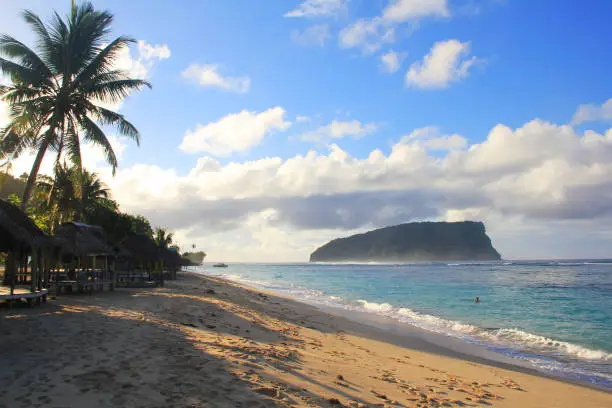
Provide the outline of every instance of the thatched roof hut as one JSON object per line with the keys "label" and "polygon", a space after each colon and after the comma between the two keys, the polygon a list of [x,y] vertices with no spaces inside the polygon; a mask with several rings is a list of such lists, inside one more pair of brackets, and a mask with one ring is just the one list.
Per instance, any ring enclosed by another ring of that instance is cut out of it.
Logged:
{"label": "thatched roof hut", "polygon": [[106,235],[102,227],[75,222],[69,222],[56,227],[54,240],[62,245],[63,250],[78,256],[114,256],[114,249],[107,243]]}
{"label": "thatched roof hut", "polygon": [[36,225],[31,218],[16,206],[4,200],[0,200],[0,252],[7,252],[19,248],[26,249],[48,247],[51,243],[46,234],[39,228]]}
{"label": "thatched roof hut", "polygon": [[[10,285],[10,290],[6,292],[6,287],[0,287],[0,298],[11,301],[26,296],[30,303],[35,296],[39,302],[41,297],[46,298],[47,275],[45,273],[45,252],[52,244],[47,235],[22,211],[14,205],[4,200],[0,200],[0,251],[8,254],[3,275],[3,285]],[[29,276],[30,294],[15,294],[15,285],[19,283],[26,284]],[[20,282],[18,282],[18,272]]]}
{"label": "thatched roof hut", "polygon": [[131,258],[135,261],[149,263],[160,261],[160,255],[157,246],[152,238],[145,234],[129,233],[120,243],[121,246],[131,254]]}

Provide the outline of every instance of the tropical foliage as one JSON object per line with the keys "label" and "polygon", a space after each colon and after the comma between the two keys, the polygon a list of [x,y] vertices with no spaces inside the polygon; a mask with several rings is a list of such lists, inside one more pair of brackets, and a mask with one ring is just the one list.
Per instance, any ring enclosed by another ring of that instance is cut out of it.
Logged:
{"label": "tropical foliage", "polygon": [[[9,124],[0,131],[0,197],[22,208],[44,232],[51,233],[62,223],[76,221],[102,226],[111,240],[119,242],[130,233],[145,234],[154,239],[159,248],[180,250],[174,239],[174,234],[162,228],[153,228],[145,216],[123,213],[112,198],[109,190],[96,174],[86,170],[81,157],[82,143],[91,143],[102,148],[114,173],[118,165],[117,157],[102,127],[115,127],[119,134],[129,137],[139,143],[140,135],[136,128],[122,115],[113,111],[109,106],[120,102],[130,93],[150,84],[144,80],[129,78],[128,74],[114,67],[115,60],[120,52],[133,41],[123,35],[111,41],[107,39],[113,18],[109,12],[95,10],[90,2],[77,7],[73,4],[71,13],[63,18],[56,12],[48,26],[33,12],[25,11],[23,17],[36,36],[36,51],[9,35],[0,35],[0,73],[10,77],[11,85],[0,85],[0,99],[9,104]],[[35,151],[36,155],[31,172],[18,177],[10,176],[11,161],[28,151]],[[53,175],[38,175],[42,160],[49,151],[56,154]]]}
{"label": "tropical foliage", "polygon": [[164,249],[168,249],[172,246],[173,242],[174,234],[172,233],[168,233],[165,228],[157,227],[155,230],[154,239],[158,247]]}
{"label": "tropical foliage", "polygon": [[64,154],[80,172],[82,168],[81,147],[82,143],[91,143],[100,147],[105,151],[107,161],[114,171],[118,165],[117,157],[110,142],[101,126],[112,126],[122,135],[129,137],[139,143],[140,133],[124,116],[107,107],[121,101],[132,92],[150,84],[144,80],[130,78],[128,73],[115,68],[114,62],[120,52],[132,42],[130,38],[121,36],[111,41],[107,39],[114,16],[107,11],[95,10],[91,3],[85,3],[77,7],[73,6],[70,14],[63,19],[56,11],[49,25],[43,23],[39,16],[30,11],[23,12],[24,20],[32,29],[36,37],[36,51],[10,35],[0,35],[0,54],[7,58],[0,58],[0,72],[11,78],[11,85],[0,85],[0,97],[9,104],[10,123],[0,131],[0,158],[10,160],[33,148],[37,153],[23,193],[22,208],[26,207],[36,183],[40,166],[47,151],[55,152],[58,160]]}

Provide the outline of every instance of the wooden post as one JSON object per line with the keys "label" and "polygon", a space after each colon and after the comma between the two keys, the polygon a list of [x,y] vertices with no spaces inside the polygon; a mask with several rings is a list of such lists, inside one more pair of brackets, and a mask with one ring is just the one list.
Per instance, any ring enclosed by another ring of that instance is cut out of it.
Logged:
{"label": "wooden post", "polygon": [[10,285],[11,289],[9,294],[13,295],[15,282],[16,270],[17,266],[15,260],[16,252],[17,251],[13,248],[9,250],[7,257],[7,261],[5,271],[6,283]]}
{"label": "wooden post", "polygon": [[[30,289],[32,293],[36,291],[36,278],[37,262],[38,258],[37,254],[37,250],[33,245],[30,249],[31,257],[30,278],[31,276]],[[27,260],[26,262],[26,269],[27,267]]]}

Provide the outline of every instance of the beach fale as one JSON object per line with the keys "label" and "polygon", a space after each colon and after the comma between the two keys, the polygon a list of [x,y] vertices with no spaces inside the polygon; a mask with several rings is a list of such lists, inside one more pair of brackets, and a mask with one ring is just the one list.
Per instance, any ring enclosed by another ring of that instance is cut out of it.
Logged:
{"label": "beach fale", "polygon": [[30,305],[34,302],[46,301],[48,281],[49,277],[47,272],[52,248],[52,244],[48,237],[27,215],[14,205],[0,199],[0,252],[7,253],[3,278],[0,288],[0,300],[11,302],[23,299],[27,301]]}

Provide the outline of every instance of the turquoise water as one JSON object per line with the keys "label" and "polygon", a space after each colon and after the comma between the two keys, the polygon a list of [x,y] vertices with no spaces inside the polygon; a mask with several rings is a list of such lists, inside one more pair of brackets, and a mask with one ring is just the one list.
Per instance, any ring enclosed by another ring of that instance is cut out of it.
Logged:
{"label": "turquoise water", "polygon": [[[411,324],[427,330],[462,339],[505,355],[525,361],[538,370],[612,388],[612,263],[579,261],[575,262],[516,262],[464,264],[441,263],[394,265],[303,264],[235,264],[224,270],[203,266],[199,271],[288,295],[296,299],[316,304],[377,314],[394,319],[400,324]],[[472,301],[478,295],[480,303]]]}

